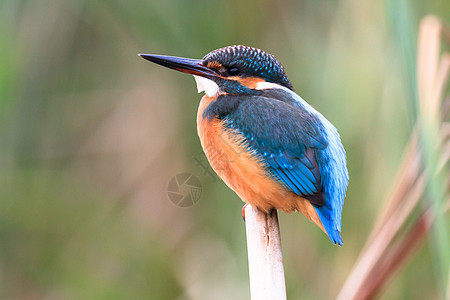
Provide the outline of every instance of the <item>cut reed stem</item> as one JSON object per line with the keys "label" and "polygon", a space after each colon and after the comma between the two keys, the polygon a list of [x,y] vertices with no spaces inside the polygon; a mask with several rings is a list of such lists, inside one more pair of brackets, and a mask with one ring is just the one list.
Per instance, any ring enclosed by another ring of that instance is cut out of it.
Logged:
{"label": "cut reed stem", "polygon": [[250,285],[251,299],[256,300],[286,300],[286,293],[283,262],[281,246],[281,242],[277,211],[273,210],[269,215],[260,210],[249,205],[245,206],[245,218],[247,241],[249,269]]}

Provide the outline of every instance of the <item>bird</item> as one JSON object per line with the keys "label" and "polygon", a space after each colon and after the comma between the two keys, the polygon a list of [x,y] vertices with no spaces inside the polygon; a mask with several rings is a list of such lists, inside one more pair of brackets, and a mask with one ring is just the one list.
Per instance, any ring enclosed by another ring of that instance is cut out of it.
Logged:
{"label": "bird", "polygon": [[137,54],[142,58],[165,67],[193,75],[199,92],[205,93],[200,102],[197,114],[197,129],[202,148],[212,168],[217,174],[244,202],[253,206],[266,213],[279,209],[287,213],[295,211],[300,212],[326,233],[333,244],[343,245],[341,234],[341,215],[349,179],[345,152],[337,128],[295,92],[292,84],[287,76],[284,68],[275,56],[257,48],[240,45],[234,45],[214,50],[200,59],[194,59],[163,55],[149,54]]}

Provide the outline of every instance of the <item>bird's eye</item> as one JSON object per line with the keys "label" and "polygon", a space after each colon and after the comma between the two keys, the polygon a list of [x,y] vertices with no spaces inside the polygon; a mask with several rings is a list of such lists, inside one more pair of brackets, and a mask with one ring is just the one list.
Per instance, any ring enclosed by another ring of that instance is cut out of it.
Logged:
{"label": "bird's eye", "polygon": [[239,74],[240,72],[241,71],[237,68],[233,67],[228,70],[228,74],[231,76],[235,76]]}

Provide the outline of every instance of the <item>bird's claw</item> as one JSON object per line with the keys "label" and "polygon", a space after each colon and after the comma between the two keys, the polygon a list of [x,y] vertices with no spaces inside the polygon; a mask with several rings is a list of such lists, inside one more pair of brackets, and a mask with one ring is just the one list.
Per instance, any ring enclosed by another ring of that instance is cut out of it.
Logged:
{"label": "bird's claw", "polygon": [[248,204],[247,202],[243,207],[242,210],[242,214],[243,220],[245,223],[245,210]]}

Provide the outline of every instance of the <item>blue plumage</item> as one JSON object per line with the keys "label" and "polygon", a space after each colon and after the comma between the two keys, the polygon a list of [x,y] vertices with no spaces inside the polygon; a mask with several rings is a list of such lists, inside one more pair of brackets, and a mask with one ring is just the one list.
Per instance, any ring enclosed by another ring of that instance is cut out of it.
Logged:
{"label": "blue plumage", "polygon": [[326,119],[314,110],[303,100],[292,92],[286,89],[269,89],[259,91],[258,95],[222,95],[204,111],[204,117],[209,118],[219,117],[224,120],[225,127],[229,130],[244,137],[243,142],[250,151],[254,151],[266,166],[268,174],[285,186],[286,188],[308,200],[313,204],[324,227],[332,242],[342,245],[342,239],[340,235],[341,225],[341,214],[348,178],[345,159],[345,154],[336,130]]}
{"label": "blue plumage", "polygon": [[210,62],[218,63],[229,68],[237,67],[240,71],[241,76],[255,76],[267,79],[267,81],[274,82],[293,90],[293,86],[287,77],[283,67],[273,55],[256,48],[239,45],[237,46],[227,47],[215,50],[207,54],[202,60],[205,65],[206,65]]}
{"label": "blue plumage", "polygon": [[[289,194],[296,200],[296,196],[285,191],[290,191],[307,200],[312,204],[321,222],[314,216],[314,222],[318,225],[322,224],[332,242],[342,245],[341,230],[341,214],[347,186],[349,180],[344,149],[336,128],[305,101],[297,95],[282,66],[274,56],[259,49],[239,45],[218,49],[209,53],[201,60],[190,59],[158,55],[140,54],[143,58],[158,64],[193,75],[196,79],[198,90],[207,93],[200,106],[198,121],[200,125],[199,135],[203,143],[208,143],[211,134],[208,128],[202,127],[206,124],[222,124],[223,128],[214,134],[221,134],[224,130],[237,136],[242,148],[255,155],[262,162],[268,177],[279,182],[286,190],[281,190],[284,195]],[[240,178],[236,172],[221,179],[238,178],[238,184],[228,186],[240,191],[242,200],[250,202],[256,197],[255,204],[264,203],[265,194],[247,194],[241,180],[251,180],[252,173]],[[267,201],[264,211],[269,209],[273,202]],[[311,207],[307,205],[306,211],[309,216]],[[245,164],[240,168],[246,168]],[[207,107],[203,105],[206,101]]]}

